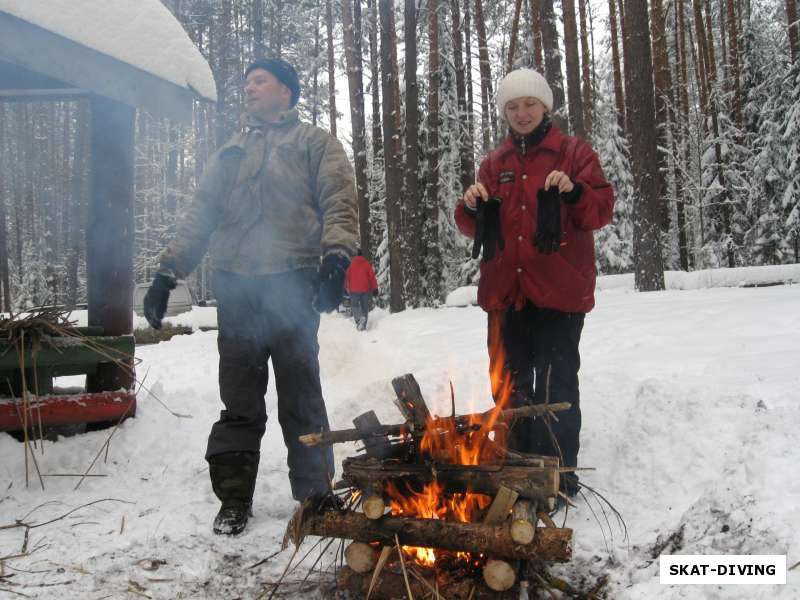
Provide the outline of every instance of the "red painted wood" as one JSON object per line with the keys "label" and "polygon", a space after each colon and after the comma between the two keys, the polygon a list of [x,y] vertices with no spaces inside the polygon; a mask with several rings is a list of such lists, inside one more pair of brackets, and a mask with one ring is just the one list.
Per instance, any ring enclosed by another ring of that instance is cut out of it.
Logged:
{"label": "red painted wood", "polygon": [[[135,416],[136,398],[134,391],[115,391],[113,392],[85,393],[70,395],[57,395],[40,397],[30,404],[28,411],[28,419],[29,427],[38,427],[40,419],[44,427],[109,421],[113,422],[125,417]],[[18,398],[1,398],[0,403],[0,431],[19,430],[24,429],[20,417],[22,411],[22,400]]]}

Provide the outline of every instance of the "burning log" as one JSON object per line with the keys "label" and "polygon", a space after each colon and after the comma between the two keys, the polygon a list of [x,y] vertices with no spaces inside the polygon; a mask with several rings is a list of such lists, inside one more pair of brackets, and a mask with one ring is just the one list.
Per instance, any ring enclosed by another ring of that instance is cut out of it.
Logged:
{"label": "burning log", "polygon": [[[438,586],[439,598],[445,598],[463,600],[519,600],[519,591],[515,588],[502,593],[496,592],[469,577],[445,578],[440,572],[440,580]],[[386,600],[407,597],[404,578],[402,574],[386,569],[379,576],[369,597],[378,600]],[[370,590],[371,574],[359,574],[346,567],[339,571],[337,583],[339,589],[346,590],[365,598]],[[412,594],[414,598],[422,598],[433,595],[435,591],[435,584],[430,576],[420,576],[415,573],[408,579]]]}
{"label": "burning log", "polygon": [[[557,495],[559,487],[559,474],[557,468],[557,459],[550,457],[542,457],[536,461],[507,461],[501,464],[471,465],[433,464],[410,463],[395,461],[381,461],[360,457],[351,457],[343,460],[343,479],[350,484],[361,489],[368,489],[387,481],[405,479],[421,484],[428,483],[434,479],[447,490],[454,492],[470,492],[484,494],[494,497],[502,487],[507,487],[527,499],[544,501]],[[521,464],[533,462],[536,466]],[[546,462],[550,464],[544,466],[538,466]]]}
{"label": "burning log", "polygon": [[345,561],[350,568],[357,573],[367,573],[373,571],[378,561],[378,554],[377,550],[368,544],[356,541],[349,544],[345,551]]}
{"label": "burning log", "polygon": [[413,375],[409,374],[393,379],[392,385],[397,395],[395,403],[401,413],[412,427],[414,431],[424,431],[431,417],[429,410],[423,397],[419,386]]}
{"label": "burning log", "polygon": [[[312,433],[300,436],[299,440],[306,446],[326,445],[394,436],[421,435],[424,431],[417,429],[412,430],[408,423],[394,425],[383,425],[366,431],[359,428]],[[508,423],[517,419],[543,415],[570,409],[571,403],[555,403],[531,405],[499,411],[496,415],[496,423]],[[452,429],[454,424],[457,428],[469,429],[477,427],[481,424],[491,422],[494,417],[494,410],[482,413],[463,415],[452,418],[431,418],[427,425],[429,431]]]}
{"label": "burning log", "polygon": [[[570,560],[572,551],[571,544],[572,530],[564,528],[543,528],[537,530],[533,543],[525,545],[516,544],[511,537],[508,526],[489,526],[478,523],[465,523],[428,519],[386,516],[377,520],[368,519],[365,515],[349,511],[324,511],[320,513],[305,513],[299,527],[300,537],[307,535],[350,539],[367,543],[378,542],[388,546],[395,544],[395,534],[402,545],[468,552],[509,559],[545,560],[563,562]],[[299,543],[300,539],[294,539],[294,543]],[[297,532],[292,531],[291,535],[295,536]]]}
{"label": "burning log", "polygon": [[487,585],[494,591],[501,592],[508,590],[515,584],[517,575],[515,569],[507,562],[503,560],[489,559],[483,569],[483,578]]}
{"label": "burning log", "polygon": [[519,544],[529,544],[533,541],[536,530],[535,526],[537,520],[535,506],[531,501],[525,500],[519,500],[514,505],[512,512],[512,519],[510,527],[510,534],[513,541]]}

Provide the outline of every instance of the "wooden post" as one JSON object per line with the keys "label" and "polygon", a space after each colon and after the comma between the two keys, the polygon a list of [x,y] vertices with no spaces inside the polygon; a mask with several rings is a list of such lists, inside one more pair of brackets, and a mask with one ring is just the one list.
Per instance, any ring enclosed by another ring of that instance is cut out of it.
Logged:
{"label": "wooden post", "polygon": [[[132,333],[133,255],[134,229],[133,212],[134,140],[135,108],[102,96],[92,95],[90,100],[91,108],[90,134],[91,144],[91,191],[89,201],[87,236],[88,322],[90,326],[101,326],[105,335],[123,335]],[[87,391],[108,391],[131,388],[133,381],[132,375],[114,364],[99,364],[96,374],[87,377]]]}

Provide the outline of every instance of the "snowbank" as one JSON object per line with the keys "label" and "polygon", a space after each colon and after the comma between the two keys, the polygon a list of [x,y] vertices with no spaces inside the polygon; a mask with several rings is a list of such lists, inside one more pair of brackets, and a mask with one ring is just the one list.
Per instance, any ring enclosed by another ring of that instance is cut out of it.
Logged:
{"label": "snowbank", "polygon": [[[800,570],[788,571],[786,586],[660,586],[658,552],[692,554],[786,554],[788,566],[800,561],[800,479],[795,475],[800,444],[800,370],[800,285],[757,288],[718,288],[645,294],[608,292],[598,297],[597,308],[587,316],[581,343],[582,466],[596,469],[582,472],[580,480],[608,498],[624,519],[628,536],[610,512],[588,491],[565,518],[575,533],[574,561],[552,571],[579,586],[609,575],[607,597],[616,600],[675,600],[687,598],[790,600],[798,597]],[[219,417],[217,332],[208,330],[137,348],[139,375],[145,378],[136,418],[125,422],[114,434],[106,462],[104,451],[80,489],[75,477],[45,477],[43,492],[31,465],[27,488],[22,444],[0,433],[0,557],[28,554],[4,561],[7,577],[0,586],[31,598],[94,599],[144,594],[153,598],[254,598],[280,576],[292,553],[290,549],[253,568],[249,568],[277,551],[294,506],[287,481],[286,454],[276,416],[274,378],[270,377],[266,408],[271,416],[264,439],[252,522],[244,534],[235,538],[213,536],[210,525],[219,506],[211,490],[203,456],[210,425]],[[333,428],[351,427],[354,416],[372,408],[385,424],[400,418],[392,402],[391,377],[413,372],[434,413],[449,414],[451,380],[459,413],[485,409],[490,404],[485,314],[477,307],[408,310],[394,315],[374,310],[367,332],[357,332],[352,320],[340,315],[323,315],[320,333],[322,384]],[[36,449],[37,464],[44,475],[84,473],[111,433],[105,430],[45,443]],[[39,525],[73,511],[69,516],[34,529],[2,528],[19,520]],[[336,462],[356,451],[356,443],[336,446]],[[290,579],[301,580],[319,553],[314,552]],[[203,310],[186,314],[187,322],[201,323]],[[292,597],[318,597],[307,590]],[[312,546],[307,540],[299,557]]]}
{"label": "snowbank", "polygon": [[[724,287],[751,287],[780,284],[800,283],[800,264],[791,264],[787,265],[763,266],[702,270],[689,272],[677,271],[665,271],[665,286],[667,290],[691,290]],[[598,276],[596,287],[597,291],[614,290],[635,290],[634,273],[625,274]],[[446,305],[452,307],[477,305],[477,286],[464,286],[453,291],[446,297]]]}

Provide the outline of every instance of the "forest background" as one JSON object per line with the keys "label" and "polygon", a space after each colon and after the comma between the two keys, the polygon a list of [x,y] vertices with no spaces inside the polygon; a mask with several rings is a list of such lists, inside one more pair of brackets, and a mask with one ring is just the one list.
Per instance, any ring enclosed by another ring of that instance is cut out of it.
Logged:
{"label": "forest background", "polygon": [[[476,281],[479,263],[470,258],[471,243],[454,227],[453,210],[481,160],[508,132],[496,110],[494,93],[501,78],[511,69],[530,66],[545,74],[554,92],[556,122],[563,130],[591,142],[617,195],[613,223],[595,234],[599,274],[634,272],[638,290],[663,289],[665,271],[800,262],[800,37],[794,0],[403,0],[163,0],[210,63],[218,89],[217,104],[196,103],[192,125],[179,125],[140,111],[137,115],[135,189],[135,271],[137,282],[149,281],[210,156],[237,128],[242,110],[242,72],[255,57],[282,57],[297,67],[303,89],[299,108],[303,118],[330,131],[349,147],[356,172],[362,252],[378,266],[382,302],[392,310],[440,304],[449,290]],[[87,219],[88,102],[0,103],[0,298],[2,311],[46,304],[75,305],[85,300],[85,230]],[[206,261],[189,279],[198,299],[211,298]]]}

